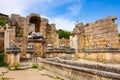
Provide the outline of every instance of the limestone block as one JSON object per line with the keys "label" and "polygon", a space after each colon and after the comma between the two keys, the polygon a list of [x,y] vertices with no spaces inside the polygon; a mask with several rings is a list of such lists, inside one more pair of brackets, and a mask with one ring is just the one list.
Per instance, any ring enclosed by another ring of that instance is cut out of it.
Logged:
{"label": "limestone block", "polygon": [[105,61],[105,55],[104,54],[106,53],[98,53],[97,56],[97,60],[100,61]]}
{"label": "limestone block", "polygon": [[14,66],[20,63],[20,54],[18,53],[19,54],[9,53],[11,54],[6,54],[5,57],[5,62],[9,64],[10,66]]}
{"label": "limestone block", "polygon": [[84,53],[78,53],[78,57],[80,58],[84,58]]}
{"label": "limestone block", "polygon": [[103,54],[105,55],[105,61],[109,62],[113,62],[113,53],[107,53]]}
{"label": "limestone block", "polygon": [[115,63],[120,63],[120,53],[113,53],[113,58]]}
{"label": "limestone block", "polygon": [[50,58],[53,58],[55,56],[53,54],[55,53],[51,54],[50,53]]}
{"label": "limestone block", "polygon": [[86,59],[93,60],[97,60],[97,53],[87,53]]}
{"label": "limestone block", "polygon": [[29,53],[27,53],[26,56],[26,58],[31,58],[31,54]]}

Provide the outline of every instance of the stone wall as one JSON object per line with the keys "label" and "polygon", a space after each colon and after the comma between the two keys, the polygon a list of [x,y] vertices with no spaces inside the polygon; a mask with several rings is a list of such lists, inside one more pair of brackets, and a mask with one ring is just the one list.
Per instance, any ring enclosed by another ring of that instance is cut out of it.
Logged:
{"label": "stone wall", "polygon": [[[120,43],[120,36],[119,38],[119,45]],[[119,47],[120,49],[120,44]]]}
{"label": "stone wall", "polygon": [[9,19],[9,16],[5,14],[1,13],[0,14],[0,19],[2,19],[6,21],[7,23]]}
{"label": "stone wall", "polygon": [[67,48],[71,47],[70,46],[70,44],[69,39],[59,39],[59,45],[63,45]]}
{"label": "stone wall", "polygon": [[[115,20],[118,18],[115,16],[109,16],[109,17],[97,20],[97,21],[85,24],[81,23],[78,23],[75,28],[74,28],[72,32],[70,41],[74,43],[72,44],[71,42],[70,45],[73,44],[71,45],[76,45],[76,47],[74,48],[78,49],[79,53],[78,54],[79,56],[78,57],[80,58],[92,60],[97,61],[107,62],[120,63],[120,53],[119,55],[120,51],[119,52],[120,44],[120,38],[118,36],[118,24],[115,23]],[[84,51],[85,49],[92,50],[90,52],[86,52]],[[73,41],[74,38],[74,36],[76,36],[77,46],[74,39]],[[93,49],[94,50],[97,52],[92,51]],[[106,51],[107,50],[109,51]]]}
{"label": "stone wall", "polygon": [[37,56],[41,57],[45,56],[43,54],[44,47],[43,49],[43,44],[40,42],[38,41],[34,42],[36,41],[32,42],[28,42],[35,46],[32,47],[36,50],[35,51],[33,56]]}
{"label": "stone wall", "polygon": [[0,30],[0,50],[4,50],[4,32],[1,32]]}
{"label": "stone wall", "polygon": [[[25,57],[23,58],[27,57],[26,53],[26,49],[27,49],[29,43],[31,43],[34,45],[34,49],[35,51],[34,55],[36,55],[40,57],[44,56],[44,54],[43,53],[46,48],[47,44],[52,44],[54,49],[55,47],[56,49],[57,45],[58,35],[56,31],[55,24],[49,24],[49,20],[46,18],[41,18],[41,16],[39,14],[33,13],[25,17],[23,17],[17,14],[11,14],[11,15],[9,22],[10,25],[8,25],[6,26],[5,35],[4,42],[5,40],[4,46],[5,44],[5,49],[13,45],[15,45],[19,48],[21,49],[20,57]],[[28,41],[28,37],[32,32],[39,33],[41,35],[42,39],[40,39],[37,41],[34,39],[32,39],[32,42],[30,42]],[[43,40],[45,41],[42,41]]]}
{"label": "stone wall", "polygon": [[58,39],[58,33],[57,35],[55,24],[47,24],[46,31],[45,30],[46,34],[46,44],[52,44],[53,49],[54,48],[58,48],[57,47],[58,42],[57,44],[58,40],[57,42]]}
{"label": "stone wall", "polygon": [[80,58],[90,60],[96,61],[104,63],[118,63],[119,65],[120,61],[120,52],[83,52],[78,54],[78,58]]}
{"label": "stone wall", "polygon": [[106,17],[108,18],[98,20],[92,23],[88,23],[85,27],[85,37],[84,35],[85,39],[85,48],[94,48],[96,45],[96,47],[105,48],[106,46],[106,44],[112,44],[110,45],[114,48],[118,48],[118,44],[119,46],[118,41],[118,27],[116,23],[115,24],[115,20],[118,18],[114,16],[109,16],[111,17]]}
{"label": "stone wall", "polygon": [[[81,65],[80,67],[79,63],[74,63],[73,61],[71,62],[67,62],[67,60],[63,60],[63,62],[48,61],[46,60],[39,60],[41,61],[37,61],[39,62],[39,66],[40,66],[57,74],[64,77],[69,79],[72,80],[118,80],[120,79],[119,75],[120,76],[118,72],[117,74],[115,73],[110,72],[111,69],[113,72],[113,68],[109,67],[104,68],[107,69],[110,71],[106,71],[102,70],[101,69],[104,67],[99,65],[99,68],[98,67],[97,65],[99,64],[95,65],[81,64]],[[92,67],[87,67],[90,66]],[[94,69],[95,68],[97,69]],[[100,71],[99,69],[100,68]]]}
{"label": "stone wall", "polygon": [[[5,33],[4,32],[5,26],[1,25],[0,26],[0,50],[4,50],[4,35]],[[2,19],[6,21],[7,23],[9,18],[10,17],[7,17],[9,16],[1,13],[0,14],[0,19]]]}
{"label": "stone wall", "polygon": [[67,53],[63,52],[65,53],[60,52],[58,53],[59,52],[54,53],[56,52],[52,52],[50,53],[46,53],[46,58],[52,58],[59,57],[65,59],[69,59],[70,60],[75,58],[75,54],[73,53]]}
{"label": "stone wall", "polygon": [[97,21],[90,23],[85,24],[85,25],[82,23],[77,24],[75,28],[74,28],[72,33],[78,36],[77,38],[78,42],[78,49],[82,49],[87,48],[91,49],[94,48],[106,48],[106,45],[109,45],[107,44],[111,45],[112,48],[119,48],[120,43],[119,45],[118,30],[118,26],[115,22],[115,20],[118,18],[115,16],[109,16],[109,17],[97,20]]}
{"label": "stone wall", "polygon": [[3,28],[0,24],[0,50],[4,50],[4,33],[5,35],[4,30],[4,26]]}

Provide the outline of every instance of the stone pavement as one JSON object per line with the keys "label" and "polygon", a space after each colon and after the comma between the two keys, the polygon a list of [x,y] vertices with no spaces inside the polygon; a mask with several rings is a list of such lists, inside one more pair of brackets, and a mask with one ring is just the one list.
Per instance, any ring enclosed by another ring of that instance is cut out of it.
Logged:
{"label": "stone pavement", "polygon": [[6,78],[10,78],[7,80],[66,80],[68,79],[63,79],[63,78],[51,72],[44,69],[39,70],[37,69],[30,68],[25,70],[20,70],[8,71],[8,73],[5,73],[3,77]]}
{"label": "stone pavement", "polygon": [[1,80],[1,79],[4,74],[5,73],[9,72],[7,71],[9,70],[3,67],[0,67],[0,80]]}
{"label": "stone pavement", "polygon": [[0,67],[0,76],[4,75],[3,74],[8,72],[8,69],[3,67]]}

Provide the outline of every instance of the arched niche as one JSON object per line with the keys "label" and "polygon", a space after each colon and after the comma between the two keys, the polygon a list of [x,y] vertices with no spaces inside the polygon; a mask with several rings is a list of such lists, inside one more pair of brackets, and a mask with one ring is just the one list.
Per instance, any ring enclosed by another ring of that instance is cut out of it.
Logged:
{"label": "arched niche", "polygon": [[40,14],[35,14],[33,13],[28,16],[29,26],[33,24],[35,26],[34,30],[35,29],[34,31],[36,32],[40,32],[40,25],[41,19],[39,15]]}

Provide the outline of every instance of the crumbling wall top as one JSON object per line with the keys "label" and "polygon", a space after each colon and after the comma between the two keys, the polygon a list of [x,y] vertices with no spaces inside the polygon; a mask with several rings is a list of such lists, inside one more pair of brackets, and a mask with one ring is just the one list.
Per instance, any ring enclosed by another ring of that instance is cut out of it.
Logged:
{"label": "crumbling wall top", "polygon": [[49,20],[46,18],[42,18],[41,20],[42,22],[49,23]]}
{"label": "crumbling wall top", "polygon": [[117,16],[108,16],[107,19],[116,20],[117,18]]}
{"label": "crumbling wall top", "polygon": [[40,17],[40,15],[36,13],[30,13],[32,14],[28,15],[30,17],[35,16]]}
{"label": "crumbling wall top", "polygon": [[8,15],[1,13],[0,14],[2,16],[10,17]]}
{"label": "crumbling wall top", "polygon": [[8,24],[9,21],[9,16],[5,14],[1,13],[0,14],[0,19],[4,19]]}
{"label": "crumbling wall top", "polygon": [[11,18],[15,18],[22,17],[20,15],[16,14],[11,14]]}
{"label": "crumbling wall top", "polygon": [[50,25],[52,28],[52,30],[56,30],[55,24],[50,24]]}
{"label": "crumbling wall top", "polygon": [[96,23],[101,22],[103,22],[109,20],[113,20],[113,21],[117,19],[117,16],[108,16],[107,18],[103,18],[96,21]]}

